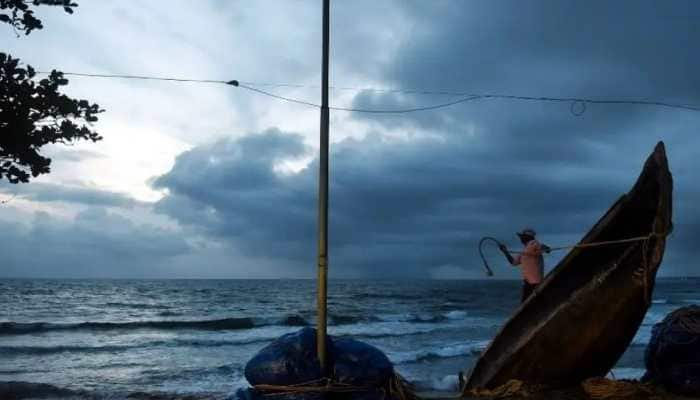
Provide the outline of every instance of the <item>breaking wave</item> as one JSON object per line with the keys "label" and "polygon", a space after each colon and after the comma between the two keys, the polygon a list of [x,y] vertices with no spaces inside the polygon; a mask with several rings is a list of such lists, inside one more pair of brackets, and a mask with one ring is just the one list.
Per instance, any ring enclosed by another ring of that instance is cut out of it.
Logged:
{"label": "breaking wave", "polygon": [[300,316],[291,315],[276,321],[257,321],[252,318],[245,317],[241,318],[229,318],[206,320],[155,320],[120,322],[98,322],[64,323],[34,322],[27,323],[11,322],[0,322],[0,335],[18,335],[40,333],[55,331],[95,331],[148,329],[155,330],[207,330],[211,331],[242,330],[271,325],[292,326],[308,326],[308,322]]}
{"label": "breaking wave", "polygon": [[484,341],[469,341],[465,343],[456,343],[449,345],[419,350],[390,353],[388,356],[392,362],[399,364],[403,364],[415,362],[427,361],[442,358],[448,358],[474,355],[478,355],[485,349],[489,342],[486,340]]}

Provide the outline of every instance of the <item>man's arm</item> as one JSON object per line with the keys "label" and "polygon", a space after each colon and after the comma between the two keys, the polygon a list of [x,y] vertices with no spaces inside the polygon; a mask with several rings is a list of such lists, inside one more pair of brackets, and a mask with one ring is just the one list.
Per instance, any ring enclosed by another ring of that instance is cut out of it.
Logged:
{"label": "man's arm", "polygon": [[503,253],[511,265],[515,266],[520,264],[520,258],[519,256],[515,258],[510,254],[507,248],[504,244],[499,244],[499,248]]}

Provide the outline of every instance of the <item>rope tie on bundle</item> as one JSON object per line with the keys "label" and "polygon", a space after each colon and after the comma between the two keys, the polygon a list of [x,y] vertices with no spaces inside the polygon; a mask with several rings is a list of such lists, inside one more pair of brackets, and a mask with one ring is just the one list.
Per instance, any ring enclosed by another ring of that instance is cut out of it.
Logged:
{"label": "rope tie on bundle", "polygon": [[334,382],[327,378],[324,378],[297,384],[283,385],[262,384],[254,385],[253,388],[258,391],[270,396],[297,393],[320,392],[344,393],[366,391],[372,390],[376,388],[364,386],[357,386]]}
{"label": "rope tie on bundle", "polygon": [[382,398],[388,398],[402,400],[416,400],[418,399],[408,382],[398,374],[394,373],[387,383],[382,386],[361,386],[337,382],[329,378],[323,378],[298,384],[284,385],[259,384],[253,386],[253,389],[261,393],[265,396],[279,396],[288,394],[303,393],[348,393],[376,391],[382,393]]}
{"label": "rope tie on bundle", "polygon": [[687,315],[683,315],[678,318],[678,323],[682,329],[686,331],[691,333],[700,335],[700,319],[692,317]]}

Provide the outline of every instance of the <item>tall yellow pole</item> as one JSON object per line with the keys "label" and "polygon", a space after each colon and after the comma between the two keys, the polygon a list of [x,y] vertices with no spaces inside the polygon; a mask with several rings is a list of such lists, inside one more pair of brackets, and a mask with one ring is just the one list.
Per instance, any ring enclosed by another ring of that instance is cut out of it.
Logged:
{"label": "tall yellow pole", "polygon": [[318,292],[317,351],[322,372],[327,375],[326,333],[327,327],[327,281],[328,259],[328,186],[329,132],[329,115],[328,98],[329,76],[329,28],[330,0],[323,0],[322,79],[322,96],[320,126],[319,194],[319,202],[318,225],[319,232],[318,243]]}

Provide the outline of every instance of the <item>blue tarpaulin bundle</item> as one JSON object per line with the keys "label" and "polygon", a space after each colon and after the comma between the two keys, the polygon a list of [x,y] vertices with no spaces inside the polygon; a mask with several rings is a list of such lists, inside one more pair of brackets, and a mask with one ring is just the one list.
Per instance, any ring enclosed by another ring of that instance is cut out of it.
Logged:
{"label": "blue tarpaulin bundle", "polygon": [[[246,378],[251,385],[267,384],[272,385],[288,385],[301,384],[317,380],[322,377],[317,354],[315,328],[304,328],[299,331],[282,336],[258,352],[247,364],[244,371]],[[329,343],[326,348],[331,348]]]}
{"label": "blue tarpaulin bundle", "polygon": [[[372,400],[391,399],[389,387],[396,382],[396,376],[392,364],[385,354],[375,347],[362,342],[347,338],[335,338],[328,336],[327,347],[329,371],[328,376],[336,387],[352,389],[347,392],[338,393],[308,392],[301,392],[285,394],[275,394],[274,398],[283,400],[292,399],[317,400],[331,398],[339,398],[351,400]],[[316,346],[316,330],[307,326],[299,331],[282,336],[258,352],[248,363],[245,368],[245,377],[252,386],[267,385],[281,386],[320,385],[326,378],[320,369]],[[256,400],[262,398],[261,394],[253,389],[242,389],[237,392],[237,397],[241,400]]]}
{"label": "blue tarpaulin bundle", "polygon": [[644,380],[652,380],[661,384],[674,393],[693,396],[700,396],[700,306],[694,305],[678,309],[666,316],[664,320],[653,326],[652,336],[645,353],[645,362],[647,370]]}

